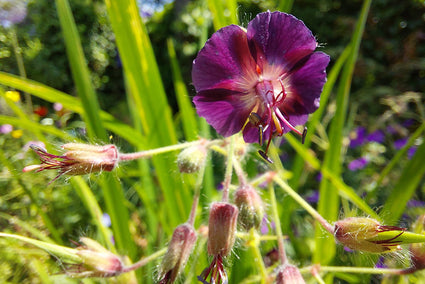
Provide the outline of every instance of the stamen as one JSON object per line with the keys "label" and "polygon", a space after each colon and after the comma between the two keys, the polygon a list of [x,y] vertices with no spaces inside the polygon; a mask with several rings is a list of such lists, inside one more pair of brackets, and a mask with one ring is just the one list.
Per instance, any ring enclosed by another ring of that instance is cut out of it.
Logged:
{"label": "stamen", "polygon": [[275,112],[272,111],[272,118],[276,128],[276,130],[279,136],[281,136],[283,134],[283,130],[281,125],[280,122],[276,116]]}
{"label": "stamen", "polygon": [[305,125],[302,135],[302,144],[304,144],[307,133],[307,128]]}
{"label": "stamen", "polygon": [[268,162],[271,164],[273,164],[273,162],[264,151],[260,150],[258,152],[262,157],[263,158]]}
{"label": "stamen", "polygon": [[282,114],[279,109],[280,108],[276,108],[275,111],[277,115],[285,124],[287,126],[293,131],[302,137],[306,134],[303,134],[305,130],[304,129],[303,133],[302,133],[292,125],[289,122]]}

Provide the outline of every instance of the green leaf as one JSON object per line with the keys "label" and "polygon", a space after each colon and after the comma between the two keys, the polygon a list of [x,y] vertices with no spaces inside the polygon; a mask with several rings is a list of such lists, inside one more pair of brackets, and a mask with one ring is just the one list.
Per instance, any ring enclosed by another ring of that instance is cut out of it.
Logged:
{"label": "green leaf", "polygon": [[[371,4],[371,0],[365,0],[351,41],[351,52],[344,66],[337,94],[337,107],[335,115],[331,123],[329,134],[330,146],[325,155],[323,165],[328,170],[336,175],[341,175],[342,146],[343,134],[348,105],[352,78],[366,21],[369,10]],[[337,188],[327,179],[323,179],[320,185],[320,198],[318,204],[318,211],[325,219],[331,222],[337,220],[339,213],[339,198],[337,194]],[[314,252],[313,262],[325,265],[330,263],[334,257],[336,249],[334,239],[326,238],[321,228],[316,228],[316,248]]]}
{"label": "green leaf", "polygon": [[66,47],[66,49],[70,65],[73,78],[77,88],[77,92],[82,102],[82,105],[84,110],[83,117],[86,123],[88,135],[92,138],[102,139],[103,141],[107,141],[107,136],[101,120],[99,116],[100,109],[96,94],[92,85],[89,71],[87,67],[87,62],[84,56],[80,38],[72,14],[69,4],[67,0],[55,0],[59,18],[61,25]]}
{"label": "green leaf", "polygon": [[191,141],[197,139],[198,128],[197,123],[195,112],[193,108],[184,82],[183,81],[180,69],[176,55],[173,41],[170,37],[167,41],[168,53],[170,58],[172,70],[173,80],[175,90],[178,104],[179,108],[179,112],[182,118],[183,125],[183,129],[185,134],[186,141]]}
{"label": "green leaf", "polygon": [[417,149],[415,154],[405,167],[402,172],[391,193],[386,201],[382,210],[384,221],[388,224],[392,224],[398,221],[405,210],[407,203],[412,197],[425,174],[425,143],[422,143]]}

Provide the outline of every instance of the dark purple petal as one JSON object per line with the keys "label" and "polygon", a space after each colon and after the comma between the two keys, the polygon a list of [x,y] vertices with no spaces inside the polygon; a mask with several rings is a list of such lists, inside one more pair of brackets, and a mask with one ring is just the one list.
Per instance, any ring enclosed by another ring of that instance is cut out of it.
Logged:
{"label": "dark purple petal", "polygon": [[385,140],[385,134],[380,130],[376,130],[367,136],[367,140],[370,142],[372,142],[383,143]]}
{"label": "dark purple petal", "polygon": [[348,166],[348,167],[351,171],[355,171],[361,169],[362,169],[368,164],[368,160],[366,158],[362,157],[357,159],[356,159],[350,162]]}
{"label": "dark purple petal", "polygon": [[366,137],[367,132],[365,128],[360,126],[356,128],[354,136],[350,141],[350,147],[354,148],[362,145],[365,143]]}
{"label": "dark purple petal", "polygon": [[415,154],[418,147],[419,146],[413,145],[415,146],[410,147],[407,152],[408,154],[408,158],[411,159],[414,155]]}
{"label": "dark purple petal", "polygon": [[408,139],[407,138],[404,138],[394,141],[394,147],[396,150],[400,150],[402,148],[406,145]]}
{"label": "dark purple petal", "polygon": [[293,114],[302,115],[312,113],[319,107],[320,101],[320,95],[322,91],[324,83],[326,82],[326,68],[330,60],[329,56],[321,52],[314,52],[307,60],[304,65],[303,65],[285,78],[283,80],[286,90],[285,89],[287,95],[282,106],[278,106],[286,115],[290,116]]}
{"label": "dark purple petal", "polygon": [[[288,71],[301,59],[312,53],[317,46],[317,42],[309,29],[305,26],[303,22],[291,15],[277,11],[272,13],[268,12],[258,14],[249,24],[247,30],[248,38],[250,45],[251,51],[256,59],[257,64],[261,67],[265,60],[270,65],[279,65],[283,67],[283,71]],[[265,58],[260,57],[265,56]]]}
{"label": "dark purple petal", "polygon": [[198,93],[193,100],[194,104],[195,104],[198,115],[205,118],[209,124],[215,128],[217,132],[225,137],[232,135],[240,131],[247,120],[250,113],[253,107],[252,102],[248,99],[246,95],[233,91],[222,89],[213,89],[199,92]]}
{"label": "dark purple petal", "polygon": [[[223,28],[214,33],[210,39],[206,43],[202,50],[198,54],[197,58],[193,61],[192,77],[193,83],[197,92],[214,88],[223,88],[242,91],[253,87],[257,80],[258,74],[256,74],[256,64],[249,51],[246,35],[246,33],[240,26],[232,25]],[[247,86],[248,82],[251,85]]]}

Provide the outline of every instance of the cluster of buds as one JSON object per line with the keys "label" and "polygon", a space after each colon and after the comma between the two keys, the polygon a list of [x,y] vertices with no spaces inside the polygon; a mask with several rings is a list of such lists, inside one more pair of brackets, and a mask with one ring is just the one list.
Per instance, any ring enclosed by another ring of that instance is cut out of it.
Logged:
{"label": "cluster of buds", "polygon": [[[211,205],[208,229],[208,254],[214,257],[209,267],[204,270],[198,278],[203,283],[214,283],[218,284],[227,282],[227,275],[223,264],[223,260],[231,251],[235,242],[236,230],[239,209],[236,206],[226,202],[216,202]],[[210,278],[210,282],[208,282],[208,278]]]}
{"label": "cluster of buds", "polygon": [[109,277],[116,276],[124,272],[123,270],[125,267],[120,257],[112,253],[106,249],[98,243],[90,238],[82,237],[80,241],[83,245],[77,248],[76,254],[82,259],[83,263],[78,265],[73,265],[73,269],[66,272],[73,277]]}
{"label": "cluster of buds", "polygon": [[247,184],[248,185],[243,185],[236,190],[234,197],[234,201],[239,210],[238,221],[239,226],[244,230],[248,231],[252,228],[258,229],[261,224],[264,214],[264,207],[261,198],[257,192],[252,186]]}
{"label": "cluster of buds", "polygon": [[170,242],[166,253],[163,259],[160,267],[159,276],[159,283],[164,284],[173,283],[177,277],[180,271],[185,265],[196,242],[197,237],[196,232],[192,225],[186,223],[179,226],[174,230],[172,238]]}
{"label": "cluster of buds", "polygon": [[58,174],[51,182],[63,175],[82,175],[95,172],[108,171],[112,171],[118,163],[119,155],[116,145],[103,145],[105,146],[90,145],[79,143],[68,143],[61,146],[66,151],[63,155],[56,155],[48,153],[45,149],[35,145],[30,146],[39,157],[42,164],[26,166],[23,170],[23,172],[35,171],[38,172],[45,170],[58,170]]}
{"label": "cluster of buds", "polygon": [[334,234],[336,239],[342,244],[351,249],[374,253],[381,253],[392,252],[396,250],[401,250],[400,245],[401,241],[399,239],[407,229],[394,226],[387,226],[381,225],[378,221],[371,218],[355,217],[351,217],[336,222],[334,226]]}

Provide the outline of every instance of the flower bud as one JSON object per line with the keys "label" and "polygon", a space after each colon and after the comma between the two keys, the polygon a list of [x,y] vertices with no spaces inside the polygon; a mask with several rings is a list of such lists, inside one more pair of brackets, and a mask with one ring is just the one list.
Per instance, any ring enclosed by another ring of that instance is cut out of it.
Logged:
{"label": "flower bud", "polygon": [[186,223],[179,226],[174,230],[173,234],[166,253],[162,261],[160,268],[159,279],[161,279],[159,283],[172,283],[177,277],[180,271],[185,265],[196,242],[197,237],[196,232],[192,225]]}
{"label": "flower bud", "polygon": [[193,173],[198,171],[202,165],[206,157],[207,153],[207,149],[202,145],[196,145],[187,148],[180,152],[180,153],[177,158],[177,162],[180,172],[185,173]]}
{"label": "flower bud", "polygon": [[297,267],[294,266],[289,264],[285,264],[281,266],[280,265],[276,278],[276,284],[305,284],[305,282],[300,272]]}
{"label": "flower bud", "polygon": [[335,237],[342,244],[351,249],[364,251],[374,253],[378,253],[391,252],[400,249],[400,241],[396,240],[405,232],[404,228],[392,226],[384,226],[374,219],[357,217],[351,217],[336,222],[334,226]]}
{"label": "flower bud", "polygon": [[114,254],[110,252],[95,241],[89,238],[81,237],[80,242],[84,244],[84,246],[77,248],[77,255],[80,256],[83,261],[83,269],[79,268],[79,273],[71,273],[72,276],[77,277],[88,277],[86,276],[95,277],[109,277],[117,275],[121,273],[123,269],[124,265],[119,257]]}
{"label": "flower bud", "polygon": [[235,193],[234,200],[235,198],[235,205],[239,208],[238,223],[243,229],[247,231],[254,227],[254,228],[258,229],[262,221],[263,216],[264,212],[263,204],[261,198],[255,189],[250,185],[244,185],[238,189]]}
{"label": "flower bud", "polygon": [[64,174],[69,175],[81,175],[103,171],[112,171],[118,163],[118,151],[115,145],[96,146],[78,143],[70,143],[62,145],[62,149],[69,150],[61,156],[51,154],[41,147],[34,145],[29,146],[36,152],[42,163],[38,165],[31,165],[24,168],[23,171],[26,172],[34,170],[37,172],[50,169],[55,169],[59,171],[59,173],[52,181],[56,180],[59,177]]}
{"label": "flower bud", "polygon": [[235,206],[226,202],[217,202],[212,204],[210,211],[208,231],[208,251],[209,255],[219,255],[224,256],[228,255],[234,245],[236,229],[238,214],[238,208]]}

